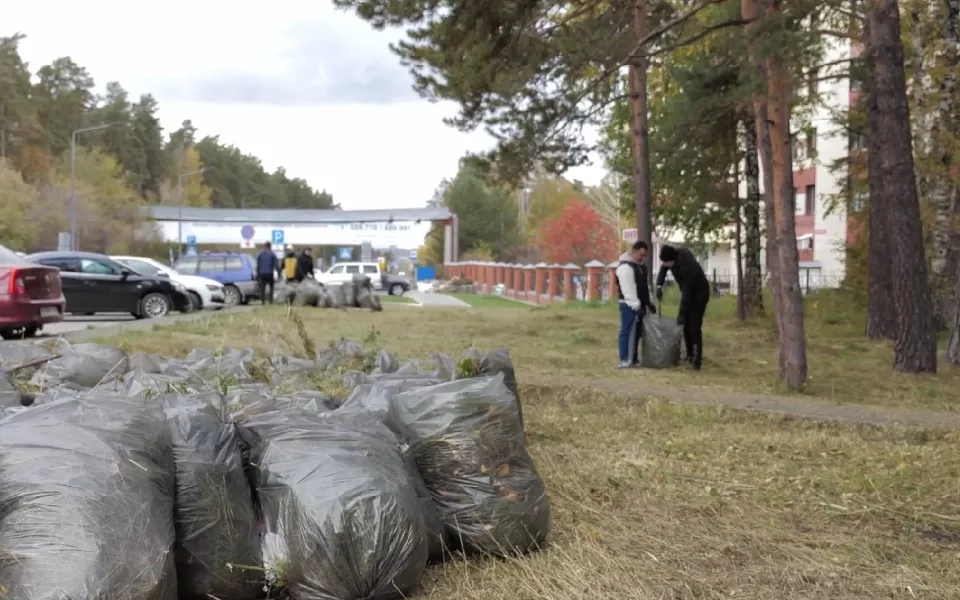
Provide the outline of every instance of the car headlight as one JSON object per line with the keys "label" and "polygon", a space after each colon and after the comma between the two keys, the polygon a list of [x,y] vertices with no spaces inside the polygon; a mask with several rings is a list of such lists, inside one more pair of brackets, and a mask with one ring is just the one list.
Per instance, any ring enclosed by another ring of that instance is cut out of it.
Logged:
{"label": "car headlight", "polygon": [[206,284],[206,288],[210,291],[215,292],[221,290],[223,286],[218,285],[214,284]]}

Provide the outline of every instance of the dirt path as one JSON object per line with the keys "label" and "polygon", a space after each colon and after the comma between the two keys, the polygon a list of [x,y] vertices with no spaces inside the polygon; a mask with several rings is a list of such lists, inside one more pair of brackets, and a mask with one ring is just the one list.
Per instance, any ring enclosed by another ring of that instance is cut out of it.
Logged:
{"label": "dirt path", "polygon": [[618,379],[562,377],[528,377],[521,377],[520,384],[541,387],[569,387],[595,390],[645,400],[652,397],[675,403],[706,407],[724,407],[755,412],[785,415],[820,421],[881,426],[906,426],[945,429],[960,429],[960,413],[947,413],[860,404],[839,404],[812,397],[771,396],[751,394],[734,394],[702,388],[652,386]]}

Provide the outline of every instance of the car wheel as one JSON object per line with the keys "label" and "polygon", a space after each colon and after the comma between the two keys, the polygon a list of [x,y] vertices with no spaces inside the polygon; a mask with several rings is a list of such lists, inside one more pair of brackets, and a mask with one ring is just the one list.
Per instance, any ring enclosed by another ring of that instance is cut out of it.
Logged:
{"label": "car wheel", "polygon": [[242,301],[242,295],[237,287],[230,285],[224,287],[225,304],[231,307],[239,305]]}
{"label": "car wheel", "polygon": [[400,284],[393,284],[389,290],[389,294],[393,296],[402,296],[405,291],[404,286]]}
{"label": "car wheel", "polygon": [[170,302],[165,295],[157,293],[150,293],[143,297],[141,301],[141,308],[140,312],[142,317],[151,319],[160,318],[166,315],[170,309]]}
{"label": "car wheel", "polygon": [[193,292],[189,292],[188,297],[190,302],[186,312],[191,312],[201,310],[203,307],[203,303],[201,298],[198,293]]}
{"label": "car wheel", "polygon": [[39,329],[37,326],[29,326],[21,328],[0,330],[0,336],[5,340],[18,340],[26,338],[31,338],[35,337]]}

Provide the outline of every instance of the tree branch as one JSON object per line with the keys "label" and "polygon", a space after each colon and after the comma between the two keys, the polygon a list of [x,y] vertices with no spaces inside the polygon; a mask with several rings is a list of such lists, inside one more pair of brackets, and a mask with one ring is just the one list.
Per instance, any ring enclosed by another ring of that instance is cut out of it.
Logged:
{"label": "tree branch", "polygon": [[836,37],[849,40],[860,41],[861,37],[853,33],[826,29],[813,29],[808,32],[812,35],[818,35]]}
{"label": "tree branch", "polygon": [[743,26],[752,23],[752,20],[739,18],[735,18],[719,23],[707,27],[697,34],[671,45],[663,47],[655,51],[640,56],[652,56],[670,52],[697,42],[715,31],[725,28],[735,26]]}

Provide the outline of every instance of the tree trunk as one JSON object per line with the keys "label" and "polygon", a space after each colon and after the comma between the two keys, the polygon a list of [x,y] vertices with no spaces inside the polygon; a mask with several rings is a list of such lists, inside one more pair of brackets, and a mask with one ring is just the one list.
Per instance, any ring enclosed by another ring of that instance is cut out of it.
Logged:
{"label": "tree trunk", "polygon": [[761,246],[759,162],[756,121],[754,115],[747,111],[743,118],[745,134],[745,166],[744,175],[746,186],[746,196],[743,206],[743,216],[745,235],[744,245],[743,298],[746,315],[752,316],[764,313],[762,291]]}
{"label": "tree trunk", "polygon": [[954,285],[950,274],[956,275],[949,260],[952,238],[953,215],[959,192],[952,176],[955,166],[953,146],[945,139],[954,140],[960,138],[960,120],[957,115],[955,96],[958,86],[958,71],[960,67],[960,0],[947,0],[943,4],[943,50],[938,59],[937,67],[944,75],[939,92],[938,118],[934,121],[932,138],[935,151],[938,155],[940,166],[930,187],[929,198],[935,209],[935,223],[933,233],[934,247],[932,265],[935,302],[937,307],[938,325],[952,323],[955,319]]}
{"label": "tree trunk", "polygon": [[[948,341],[944,359],[948,363],[954,365],[960,365],[960,306],[954,306],[952,311],[953,319],[952,323],[947,323],[951,331]],[[960,272],[955,273],[956,281],[956,288],[954,292],[954,303],[960,302]]]}
{"label": "tree trunk", "polygon": [[[652,224],[650,194],[648,127],[648,103],[647,90],[648,60],[645,54],[647,48],[642,48],[639,57],[633,58],[629,66],[629,77],[631,120],[633,135],[634,183],[634,199],[637,225],[638,239],[652,245]],[[647,0],[634,0],[633,32],[637,42],[647,36],[648,27]],[[648,278],[653,278],[652,264],[652,253],[648,253],[646,263]]]}
{"label": "tree trunk", "polygon": [[748,314],[747,309],[744,285],[743,252],[742,233],[741,204],[739,196],[739,190],[735,190],[736,194],[735,202],[737,218],[735,225],[735,247],[736,269],[737,299],[737,318],[742,321],[747,319]]}
{"label": "tree trunk", "polygon": [[[799,254],[796,242],[795,223],[795,189],[793,183],[792,149],[790,129],[790,106],[793,91],[790,73],[782,58],[772,55],[766,57],[767,93],[768,115],[773,158],[773,200],[775,227],[777,238],[780,242],[777,247],[777,267],[779,272],[782,315],[781,319],[780,346],[781,379],[792,389],[798,390],[803,388],[807,375],[804,317],[804,301],[799,282]],[[767,5],[767,17],[774,20],[781,9],[781,0],[771,0]]]}
{"label": "tree trunk", "polygon": [[869,138],[879,138],[869,146],[868,152],[877,151],[878,157],[870,161],[879,165],[879,170],[870,172],[871,188],[873,179],[879,177],[883,192],[871,200],[871,207],[878,205],[888,218],[878,223],[879,228],[886,225],[890,244],[883,248],[876,239],[870,239],[871,247],[892,258],[892,289],[896,318],[894,370],[911,373],[936,372],[937,352],[936,324],[925,253],[921,217],[915,177],[908,103],[903,62],[904,57],[900,31],[898,0],[873,0],[867,12],[868,34],[867,49],[876,117],[868,133]]}

